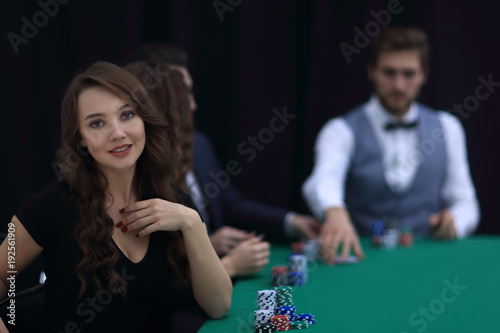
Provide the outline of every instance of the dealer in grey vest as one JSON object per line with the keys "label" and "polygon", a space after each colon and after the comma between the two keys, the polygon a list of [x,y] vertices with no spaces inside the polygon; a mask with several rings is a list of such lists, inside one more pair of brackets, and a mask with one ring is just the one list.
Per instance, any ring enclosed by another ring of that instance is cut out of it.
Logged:
{"label": "dealer in grey vest", "polygon": [[[355,140],[355,149],[347,175],[345,187],[345,202],[352,221],[360,235],[369,235],[372,223],[377,220],[388,222],[396,221],[399,227],[406,226],[411,227],[415,235],[431,235],[432,231],[428,222],[429,216],[440,211],[446,205],[441,198],[442,189],[446,173],[447,157],[443,134],[443,130],[436,111],[417,102],[418,114],[417,132],[419,145],[417,151],[417,156],[408,163],[418,163],[417,172],[409,187],[401,191],[391,187],[384,175],[384,166],[381,148],[364,110],[365,104],[350,111],[344,117],[345,121],[352,130]],[[425,142],[432,143],[432,149],[424,149]]]}

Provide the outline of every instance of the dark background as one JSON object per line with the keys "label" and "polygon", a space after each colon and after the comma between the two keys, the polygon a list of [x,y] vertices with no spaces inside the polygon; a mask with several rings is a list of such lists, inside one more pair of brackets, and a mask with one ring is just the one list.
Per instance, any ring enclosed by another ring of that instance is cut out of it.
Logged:
{"label": "dark background", "polygon": [[[67,83],[77,69],[86,67],[100,59],[120,64],[144,41],[164,41],[173,43],[188,51],[199,109],[196,113],[197,127],[212,139],[223,165],[233,159],[239,162],[243,171],[232,179],[246,196],[307,213],[299,188],[312,169],[314,140],[322,125],[329,119],[368,99],[371,92],[371,85],[366,76],[367,48],[362,48],[347,61],[338,45],[343,42],[354,45],[355,26],[364,31],[367,24],[376,22],[370,11],[387,10],[388,1],[356,1],[220,0],[232,8],[219,16],[213,1],[131,1],[64,0],[44,23],[43,6],[37,1],[4,1],[1,12],[2,48],[0,93],[2,118],[0,125],[2,166],[1,179],[3,197],[0,210],[4,228],[18,207],[28,198],[39,191],[56,176],[52,166],[60,132],[59,107]],[[421,94],[421,101],[436,108],[447,110],[474,93],[479,83],[478,76],[492,75],[493,81],[500,82],[499,5],[494,1],[420,1],[400,0],[401,13],[390,15],[390,24],[412,24],[423,28],[429,33],[431,48],[431,75]],[[500,183],[497,173],[500,168],[498,156],[500,91],[495,91],[467,118],[459,116],[467,134],[470,166],[482,210],[479,233],[500,233],[500,227],[496,213]],[[238,146],[270,125],[274,108],[281,110],[297,116],[248,162],[249,155],[238,153]],[[10,31],[21,36],[26,21],[39,23],[38,31],[15,51],[8,39]],[[42,0],[41,3],[54,3],[56,0]]]}

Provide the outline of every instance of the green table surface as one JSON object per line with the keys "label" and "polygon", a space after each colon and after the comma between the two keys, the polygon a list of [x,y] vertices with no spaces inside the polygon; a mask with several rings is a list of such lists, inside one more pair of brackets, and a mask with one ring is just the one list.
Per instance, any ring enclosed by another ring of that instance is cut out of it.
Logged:
{"label": "green table surface", "polygon": [[[500,237],[486,236],[475,236],[469,239],[443,242],[427,239],[416,239],[412,247],[387,250],[373,247],[368,238],[361,240],[366,256],[365,260],[356,264],[329,266],[320,262],[308,264],[309,278],[306,286],[293,286],[293,299],[298,313],[314,313],[317,323],[307,330],[312,333],[317,332],[427,332],[500,332]],[[254,332],[253,314],[257,307],[257,290],[272,289],[270,273],[271,267],[278,264],[287,264],[291,246],[272,246],[270,263],[263,271],[249,278],[237,282],[234,287],[231,309],[223,320],[208,320],[198,332],[236,333]]]}

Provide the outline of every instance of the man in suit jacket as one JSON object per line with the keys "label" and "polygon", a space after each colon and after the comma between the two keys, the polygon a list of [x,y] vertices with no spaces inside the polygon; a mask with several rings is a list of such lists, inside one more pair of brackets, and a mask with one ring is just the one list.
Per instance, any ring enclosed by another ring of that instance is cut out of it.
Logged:
{"label": "man in suit jacket", "polygon": [[[188,177],[188,186],[200,213],[208,215],[205,219],[211,232],[210,238],[216,250],[222,257],[222,261],[231,276],[240,276],[250,274],[262,269],[268,263],[268,243],[260,241],[259,237],[247,231],[254,230],[275,237],[283,237],[284,233],[291,237],[316,238],[320,223],[311,217],[290,212],[282,208],[270,206],[244,197],[241,193],[230,181],[228,175],[223,169],[208,138],[200,132],[196,132],[194,139],[194,154],[193,165],[194,177]],[[193,196],[202,189],[201,202]]]}

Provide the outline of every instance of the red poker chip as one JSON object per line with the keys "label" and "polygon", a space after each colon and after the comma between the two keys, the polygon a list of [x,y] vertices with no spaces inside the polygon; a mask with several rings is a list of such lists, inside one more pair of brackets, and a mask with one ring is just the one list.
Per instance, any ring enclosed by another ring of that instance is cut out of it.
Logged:
{"label": "red poker chip", "polygon": [[298,254],[302,254],[305,243],[303,242],[296,242],[292,243],[292,249],[293,253]]}
{"label": "red poker chip", "polygon": [[273,274],[287,274],[288,272],[288,267],[286,266],[273,266],[271,270]]}

